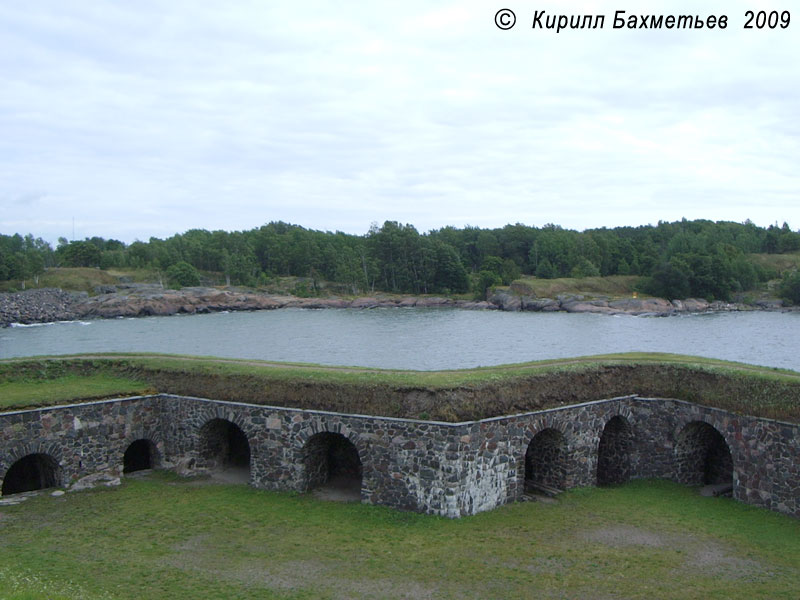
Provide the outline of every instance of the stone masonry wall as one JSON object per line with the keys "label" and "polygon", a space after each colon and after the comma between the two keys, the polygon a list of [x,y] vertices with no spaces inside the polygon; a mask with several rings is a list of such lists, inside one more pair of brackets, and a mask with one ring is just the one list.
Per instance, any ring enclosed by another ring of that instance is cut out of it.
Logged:
{"label": "stone masonry wall", "polygon": [[161,400],[157,397],[138,397],[126,399],[97,402],[43,409],[9,412],[0,414],[0,482],[14,462],[29,454],[41,453],[53,457],[59,466],[59,485],[64,486],[76,479],[86,475],[101,472],[122,473],[124,452],[131,443],[138,439],[147,439],[154,443],[159,455],[163,455],[165,445],[162,430]]}
{"label": "stone masonry wall", "polygon": [[734,415],[725,411],[669,399],[650,399],[630,396],[538,412],[486,420],[463,425],[469,429],[470,449],[461,457],[463,470],[457,503],[461,514],[471,514],[520,499],[524,491],[526,450],[536,435],[547,429],[555,429],[563,434],[567,444],[567,457],[564,466],[564,488],[596,485],[600,440],[606,424],[614,417],[621,417],[630,428],[630,449],[626,466],[631,478],[665,478],[684,483],[676,453],[677,442],[686,428],[696,422],[706,423],[719,432],[730,450],[734,499],[800,517],[800,426],[757,418]]}
{"label": "stone masonry wall", "polygon": [[410,421],[397,419],[279,408],[171,396],[165,398],[164,410],[167,424],[168,454],[176,461],[192,466],[193,457],[197,456],[199,439],[197,433],[209,420],[217,418],[229,420],[239,426],[248,438],[251,450],[251,485],[265,489],[305,491],[313,480],[320,478],[317,472],[306,473],[304,446],[313,435],[324,432],[341,434],[355,446],[362,464],[362,498],[365,502],[430,513],[458,516],[453,500],[460,473],[458,466],[459,446],[457,428],[450,424]]}
{"label": "stone masonry wall", "polygon": [[[702,455],[702,447],[680,450],[693,438],[684,433],[699,428],[694,422],[703,422],[717,430],[731,451],[733,496],[742,501],[800,517],[800,426],[741,416],[680,401],[629,396],[525,414],[454,424],[281,408],[163,395],[0,414],[0,482],[13,463],[27,454],[40,453],[52,456],[59,465],[61,484],[98,471],[121,472],[125,448],[136,439],[149,439],[156,445],[161,463],[177,464],[182,472],[200,471],[207,465],[202,455],[204,425],[217,418],[235,424],[245,435],[250,448],[250,484],[263,489],[304,491],[319,478],[321,465],[310,465],[306,443],[315,433],[339,433],[354,445],[362,466],[361,501],[450,517],[474,514],[521,498],[525,490],[527,453],[530,470],[558,473],[557,486],[565,488],[598,484],[598,466],[633,478],[656,477],[682,480],[681,456]],[[532,457],[541,446],[531,440],[559,440],[565,450],[555,453],[549,444],[536,462]],[[607,437],[616,429],[625,432],[625,442]],[[548,458],[558,462],[553,466],[541,462]],[[607,423],[616,417],[614,426],[606,430]]]}

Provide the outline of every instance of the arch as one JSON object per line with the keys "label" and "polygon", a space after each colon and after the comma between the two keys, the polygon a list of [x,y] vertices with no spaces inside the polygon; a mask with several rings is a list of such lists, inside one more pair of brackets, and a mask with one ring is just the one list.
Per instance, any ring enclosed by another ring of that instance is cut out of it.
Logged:
{"label": "arch", "polygon": [[597,485],[601,486],[625,483],[631,478],[631,461],[630,456],[633,436],[631,427],[627,419],[620,415],[616,415],[606,423],[600,438],[598,448],[597,473]]}
{"label": "arch", "polygon": [[553,428],[546,428],[537,433],[531,440],[527,447],[525,454],[524,471],[525,475],[524,480],[526,490],[536,485],[559,489],[564,489],[567,483],[568,461],[568,450],[566,436],[560,431]]}
{"label": "arch", "polygon": [[343,434],[325,431],[314,434],[307,440],[302,450],[302,456],[304,471],[304,477],[303,488],[308,491],[325,486],[360,498],[363,480],[363,465],[356,445]]}
{"label": "arch", "polygon": [[676,478],[679,482],[689,485],[733,484],[733,463],[731,451],[723,435],[713,426],[703,421],[694,421],[687,424],[677,437],[675,447]]}
{"label": "arch", "polygon": [[221,418],[211,418],[199,429],[198,454],[202,465],[211,470],[221,472],[229,471],[236,472],[243,476],[247,474],[248,481],[250,473],[251,451],[250,444],[247,436],[239,426],[231,421]]}
{"label": "arch", "polygon": [[14,462],[5,474],[0,495],[6,495],[55,487],[59,486],[61,482],[61,470],[57,461],[51,455],[43,453],[31,453],[20,458]]}
{"label": "arch", "polygon": [[129,473],[141,470],[157,468],[159,460],[158,451],[156,445],[152,440],[145,438],[140,438],[130,443],[124,453],[123,460],[123,473]]}

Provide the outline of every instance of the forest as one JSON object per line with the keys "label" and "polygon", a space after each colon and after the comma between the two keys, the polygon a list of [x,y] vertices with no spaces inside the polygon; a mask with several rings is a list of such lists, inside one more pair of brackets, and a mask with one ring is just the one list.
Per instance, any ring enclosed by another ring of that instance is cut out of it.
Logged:
{"label": "forest", "polygon": [[96,267],[102,269],[147,269],[158,273],[171,286],[199,285],[212,273],[227,284],[258,287],[277,277],[290,276],[308,278],[310,294],[318,293],[323,282],[336,284],[344,293],[359,294],[377,291],[418,294],[472,294],[481,299],[491,287],[508,284],[523,275],[545,278],[638,275],[641,292],[670,299],[693,297],[729,301],[736,293],[757,288],[764,282],[784,275],[783,295],[800,303],[800,277],[796,270],[781,274],[750,259],[753,254],[782,254],[800,251],[800,234],[785,223],[762,228],[749,221],[744,223],[685,220],[646,226],[590,229],[580,232],[551,224],[537,227],[517,223],[494,229],[444,227],[421,234],[413,225],[387,221],[381,226],[374,224],[365,235],[313,230],[277,221],[246,231],[212,231],[195,229],[164,239],[155,238],[129,243],[98,237],[70,241],[61,237],[55,249],[47,242],[30,234],[0,235],[0,281],[13,280],[38,285],[38,277],[48,267]]}

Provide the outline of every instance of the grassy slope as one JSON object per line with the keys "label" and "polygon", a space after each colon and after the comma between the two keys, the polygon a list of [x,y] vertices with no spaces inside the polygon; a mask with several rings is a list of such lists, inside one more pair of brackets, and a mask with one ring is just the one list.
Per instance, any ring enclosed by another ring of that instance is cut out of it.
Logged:
{"label": "grassy slope", "polygon": [[632,297],[636,284],[641,278],[637,276],[620,276],[598,277],[541,279],[530,276],[524,276],[514,282],[513,288],[524,294],[531,293],[537,297],[544,298],[554,298],[563,294],[579,294],[593,296],[606,296],[612,298],[627,298]]}
{"label": "grassy slope", "polygon": [[[119,281],[118,277],[111,272],[93,268],[50,268],[40,275],[38,285],[35,285],[33,280],[26,280],[26,289],[36,288],[59,288],[72,291],[84,291],[92,293],[96,285],[113,284]],[[0,285],[0,291],[7,291],[11,289],[20,290],[22,286],[20,281],[2,281]]]}
{"label": "grassy slope", "polygon": [[[523,412],[634,393],[684,399],[745,414],[800,422],[800,373],[703,358],[664,354],[639,353],[586,357],[464,370],[424,372],[305,365],[238,360],[140,354],[63,357],[47,359],[12,359],[0,361],[0,383],[14,391],[14,400],[6,401],[6,407],[37,406],[106,395],[142,393],[149,390],[275,405],[379,415],[457,421]],[[88,383],[106,386],[102,392],[80,391],[81,377]]]}
{"label": "grassy slope", "polygon": [[82,401],[113,397],[149,394],[156,391],[153,387],[141,381],[106,373],[98,373],[90,375],[69,374],[51,379],[20,379],[0,381],[0,410],[23,407],[31,405],[44,406],[63,404],[78,399]]}
{"label": "grassy slope", "polygon": [[750,258],[754,263],[766,268],[774,269],[780,273],[789,270],[800,269],[800,252],[782,254],[751,254]]}
{"label": "grassy slope", "polygon": [[[40,275],[38,285],[31,279],[25,280],[25,288],[59,288],[70,291],[83,291],[93,295],[97,286],[118,284],[122,278],[127,282],[157,284],[166,284],[163,273],[150,269],[119,269],[113,268],[106,270],[88,267],[52,267]],[[284,295],[293,293],[299,284],[308,284],[311,279],[292,276],[287,277],[273,277],[259,290],[268,293]],[[225,285],[225,277],[223,273],[202,271],[203,285]],[[20,280],[0,281],[0,292],[22,290],[23,286]],[[331,282],[326,284],[335,293],[349,294],[348,286]]]}
{"label": "grassy slope", "polygon": [[617,488],[579,489],[561,495],[557,504],[521,503],[455,521],[368,505],[321,502],[311,496],[260,491],[243,486],[201,485],[166,474],[155,474],[145,480],[127,479],[122,488],[88,491],[56,498],[41,495],[18,506],[0,508],[0,533],[4,547],[0,581],[3,597],[18,600],[25,598],[243,598],[501,598],[759,599],[796,598],[800,569],[800,521],[724,499],[702,498],[692,489],[661,481],[641,481]]}

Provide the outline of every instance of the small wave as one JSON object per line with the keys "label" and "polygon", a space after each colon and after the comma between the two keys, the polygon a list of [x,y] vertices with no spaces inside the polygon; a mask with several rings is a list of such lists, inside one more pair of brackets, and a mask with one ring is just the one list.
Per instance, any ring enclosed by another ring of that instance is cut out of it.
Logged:
{"label": "small wave", "polygon": [[28,324],[22,323],[10,323],[8,327],[17,328],[24,328],[39,327],[53,325],[53,322],[47,322],[45,323],[32,323]]}

